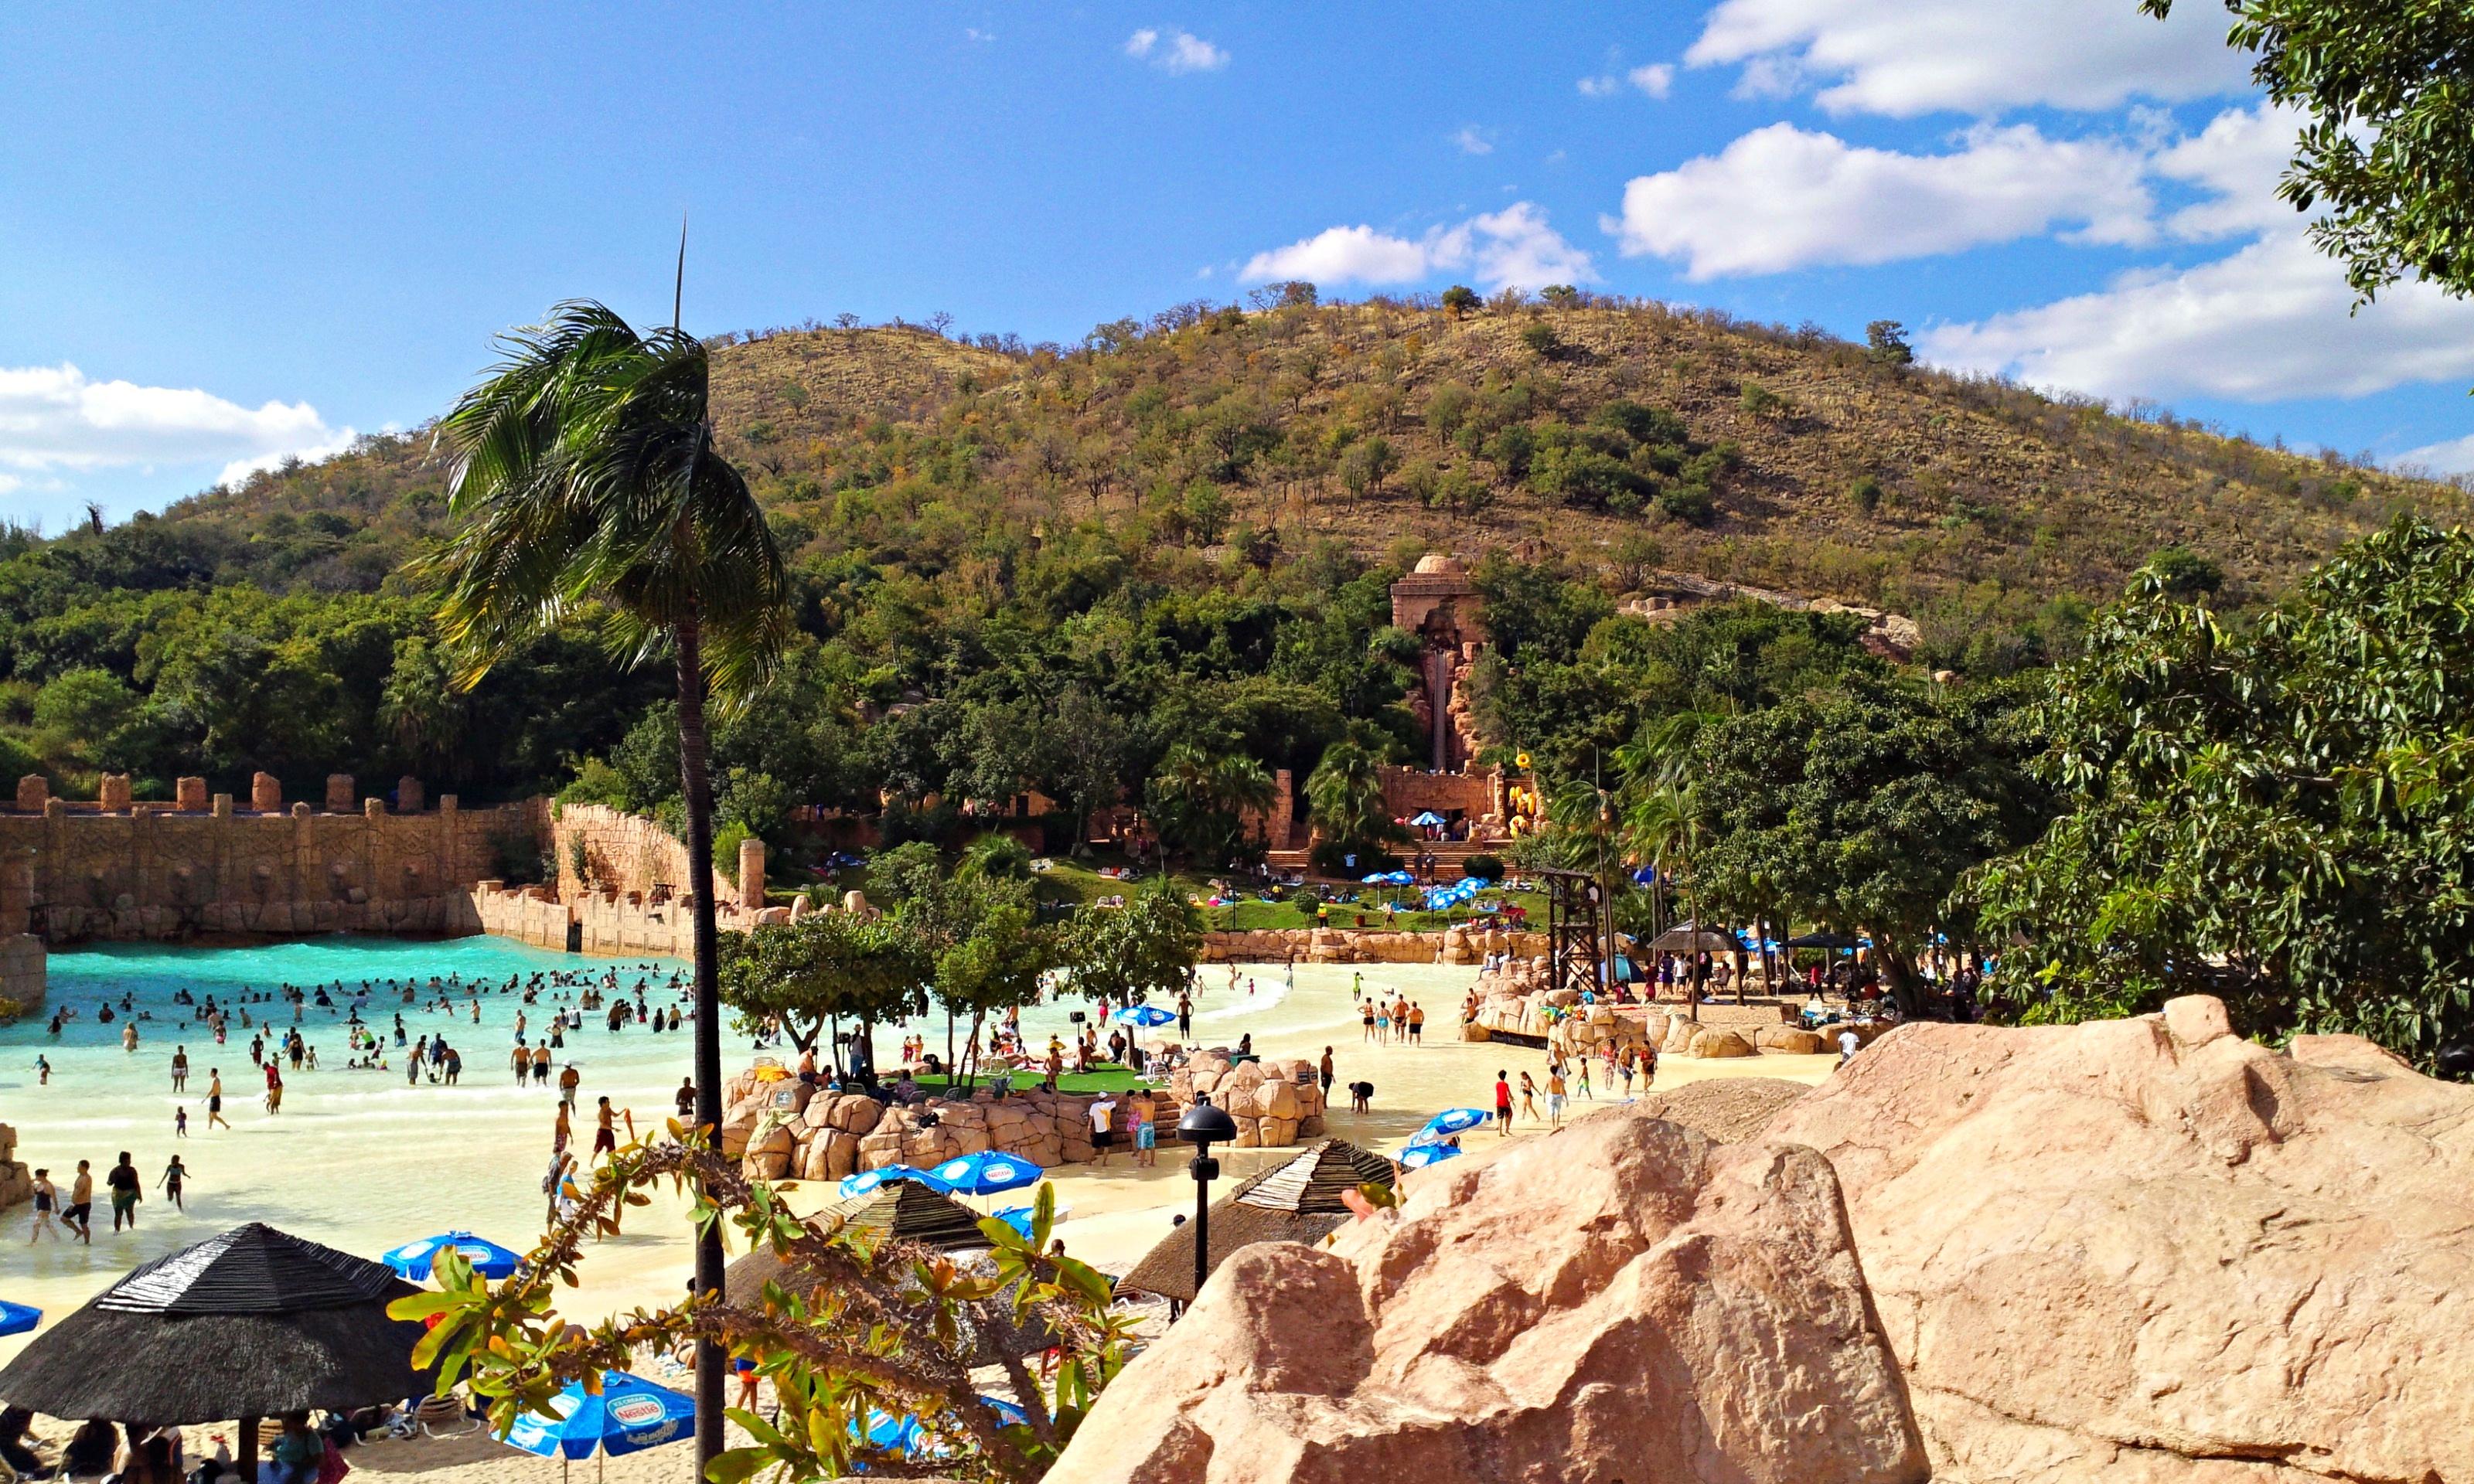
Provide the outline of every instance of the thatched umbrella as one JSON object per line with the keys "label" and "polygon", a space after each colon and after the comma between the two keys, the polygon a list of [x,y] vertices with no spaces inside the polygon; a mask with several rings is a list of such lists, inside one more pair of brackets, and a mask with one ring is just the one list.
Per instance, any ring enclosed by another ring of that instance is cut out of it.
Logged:
{"label": "thatched umbrella", "polygon": [[254,1478],[259,1418],[294,1411],[349,1409],[429,1394],[432,1377],[413,1369],[409,1355],[425,1331],[421,1324],[387,1317],[388,1303],[420,1290],[379,1264],[252,1222],[144,1265],[51,1328],[0,1372],[0,1400],[61,1419],[101,1418],[161,1427],[238,1419],[245,1470]]}
{"label": "thatched umbrella", "polygon": [[[821,1211],[811,1225],[829,1232],[837,1216],[855,1227],[899,1240],[918,1241],[947,1253],[964,1253],[990,1246],[974,1213],[954,1199],[914,1182],[900,1182]],[[764,1286],[770,1281],[805,1298],[824,1281],[818,1274],[786,1261],[768,1247],[748,1253],[731,1263],[725,1272],[724,1298],[734,1305],[752,1308],[761,1303]],[[1042,1324],[1025,1329],[1000,1315],[978,1327],[973,1364],[985,1365],[1055,1348],[1062,1341]],[[988,1301],[997,1311],[1008,1308],[1014,1296],[1010,1288]],[[993,1263],[983,1255],[976,1260],[965,1257],[962,1264],[992,1273]]]}
{"label": "thatched umbrella", "polygon": [[[1210,1208],[1207,1271],[1215,1271],[1233,1252],[1267,1240],[1316,1243],[1355,1217],[1342,1197],[1366,1183],[1393,1186],[1398,1175],[1393,1162],[1337,1138],[1314,1143],[1296,1158],[1246,1181]],[[1119,1291],[1143,1291],[1189,1304],[1196,1298],[1194,1225],[1190,1222],[1176,1226],[1119,1282]]]}
{"label": "thatched umbrella", "polygon": [[1741,943],[1731,934],[1704,926],[1693,921],[1686,921],[1668,929],[1646,945],[1646,951],[1660,953],[1736,952],[1741,949]]}

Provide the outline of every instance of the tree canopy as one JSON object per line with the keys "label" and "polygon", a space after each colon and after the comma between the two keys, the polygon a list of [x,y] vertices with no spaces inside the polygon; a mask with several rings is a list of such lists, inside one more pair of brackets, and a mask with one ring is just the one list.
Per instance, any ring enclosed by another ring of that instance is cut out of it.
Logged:
{"label": "tree canopy", "polygon": [[1988,869],[1978,890],[1988,930],[2027,940],[2012,961],[2032,966],[2043,994],[2030,1013],[2058,1019],[2149,1009],[2175,993],[2222,993],[2250,1032],[2360,1033],[2427,1063],[2439,1046],[2474,1032],[2474,535],[2403,521],[2340,555],[2291,599],[2253,623],[2229,625],[2151,575],[2095,625],[2086,656],[2056,672],[2042,722],[2051,740],[2039,765],[2065,810],[2048,834],[2018,857]]}

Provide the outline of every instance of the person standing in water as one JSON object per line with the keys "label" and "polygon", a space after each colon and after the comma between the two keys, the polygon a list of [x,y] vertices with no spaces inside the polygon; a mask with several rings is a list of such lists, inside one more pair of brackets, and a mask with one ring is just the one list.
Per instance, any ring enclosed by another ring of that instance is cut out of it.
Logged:
{"label": "person standing in water", "polygon": [[179,1155],[174,1154],[160,1181],[162,1190],[173,1202],[177,1210],[184,1213],[182,1192],[186,1172],[185,1167]]}
{"label": "person standing in water", "polygon": [[184,1045],[177,1045],[171,1064],[172,1089],[177,1093],[184,1092],[189,1066]]}
{"label": "person standing in water", "polygon": [[33,1191],[35,1209],[30,1245],[36,1243],[46,1233],[51,1234],[57,1244],[61,1238],[54,1223],[54,1209],[57,1200],[57,1189],[48,1177],[48,1168],[40,1168],[34,1171]]}
{"label": "person standing in water", "polygon": [[223,1102],[223,1092],[219,1069],[210,1067],[209,1073],[208,1107],[208,1125],[210,1129],[219,1125],[228,1129],[231,1126],[222,1113]]}

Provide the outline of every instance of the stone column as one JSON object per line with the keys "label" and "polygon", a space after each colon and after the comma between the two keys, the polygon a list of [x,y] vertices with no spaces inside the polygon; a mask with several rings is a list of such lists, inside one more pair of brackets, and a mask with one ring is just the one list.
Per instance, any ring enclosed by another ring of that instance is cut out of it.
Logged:
{"label": "stone column", "polygon": [[463,822],[458,795],[441,795],[436,805],[439,818],[437,841],[439,855],[436,891],[445,891],[452,883],[462,879],[463,839]]}
{"label": "stone column", "polygon": [[251,794],[253,810],[261,813],[277,813],[281,811],[282,800],[279,780],[269,773],[259,772],[253,777]]}
{"label": "stone column", "polygon": [[101,777],[98,797],[99,807],[105,812],[127,812],[131,810],[133,797],[130,777],[125,774],[106,774]]}
{"label": "stone column", "polygon": [[44,821],[42,854],[44,870],[44,897],[57,912],[68,899],[67,888],[71,864],[69,859],[65,802],[58,799],[46,799],[42,806]]}
{"label": "stone column", "polygon": [[420,812],[424,807],[424,795],[422,783],[417,777],[406,775],[400,778],[397,793],[397,810],[408,814]]}
{"label": "stone column", "polygon": [[764,905],[766,846],[761,838],[751,837],[742,841],[740,848],[739,874],[739,896],[741,906],[751,913]]}
{"label": "stone column", "polygon": [[346,814],[353,812],[355,800],[353,776],[347,774],[329,774],[326,781],[325,811],[333,814]]}
{"label": "stone column", "polygon": [[197,777],[183,777],[176,780],[176,808],[183,812],[205,812],[210,807],[206,779]]}
{"label": "stone column", "polygon": [[30,774],[17,780],[15,808],[21,812],[36,813],[44,812],[49,797],[48,782],[40,774]]}

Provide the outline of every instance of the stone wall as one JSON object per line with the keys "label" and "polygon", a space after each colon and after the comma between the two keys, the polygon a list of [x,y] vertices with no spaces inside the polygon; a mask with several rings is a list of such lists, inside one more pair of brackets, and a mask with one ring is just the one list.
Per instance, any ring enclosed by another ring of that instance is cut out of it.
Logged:
{"label": "stone wall", "polygon": [[0,1123],[0,1211],[30,1199],[33,1192],[32,1175],[28,1165],[14,1158],[16,1133],[11,1125]]}
{"label": "stone wall", "polygon": [[1293,960],[1320,963],[1374,963],[1475,964],[1490,956],[1508,953],[1521,959],[1542,957],[1547,950],[1544,932],[1494,929],[1473,930],[1457,924],[1440,933],[1335,928],[1269,929],[1205,932],[1200,960],[1216,963],[1284,963]]}
{"label": "stone wall", "polygon": [[[1743,1004],[1704,1004],[1695,1017],[1680,1005],[1581,1003],[1578,991],[1545,989],[1545,965],[1542,959],[1514,961],[1480,974],[1462,1029],[1462,1040],[1483,1041],[1501,1036],[1541,1042],[1561,1057],[1602,1054],[1608,1044],[1695,1058],[1745,1057],[1763,1053],[1811,1055],[1831,1048],[1822,1036],[1800,1026],[1795,1007],[1785,1000],[1758,1000]],[[1869,1024],[1855,1028],[1867,1043],[1885,1028]]]}
{"label": "stone wall", "polygon": [[[614,956],[689,956],[693,948],[687,848],[652,820],[595,805],[566,805],[547,823],[549,848],[559,865],[559,886],[509,887],[497,880],[483,879],[467,894],[466,911],[477,930],[547,948]],[[741,845],[738,879],[719,873],[715,876],[716,920],[723,931],[745,931],[755,925],[790,921],[805,912],[807,903],[764,907],[765,854],[762,841],[749,840]]]}
{"label": "stone wall", "polygon": [[[176,802],[133,802],[116,786],[91,806],[48,797],[38,778],[21,782],[16,798],[36,810],[0,812],[0,857],[14,851],[32,863],[25,905],[31,930],[46,942],[187,938],[203,934],[285,935],[345,931],[446,935],[475,930],[468,891],[475,880],[497,875],[506,851],[537,852],[547,828],[542,800],[468,811],[449,794],[431,811],[400,815],[373,797],[350,812],[317,813],[307,802],[283,806],[275,779],[260,774],[250,800],[268,808],[239,810],[230,795],[214,795],[204,810],[182,808],[204,794],[203,779],[182,779]],[[339,777],[326,790],[330,802],[350,798],[350,779]]]}

